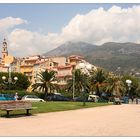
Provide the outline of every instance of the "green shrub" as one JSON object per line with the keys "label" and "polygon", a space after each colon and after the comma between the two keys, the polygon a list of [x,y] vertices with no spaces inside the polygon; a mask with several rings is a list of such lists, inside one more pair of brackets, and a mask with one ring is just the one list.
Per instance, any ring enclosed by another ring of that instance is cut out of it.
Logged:
{"label": "green shrub", "polygon": [[12,71],[11,76],[13,80],[15,78],[13,77],[18,77],[18,79],[15,84],[11,84],[9,85],[4,83],[3,79],[2,81],[2,76],[5,76],[7,78],[6,81],[7,81],[8,77],[8,73],[4,72],[0,72],[0,89],[9,90],[7,89],[13,90],[17,89],[18,90],[25,90],[29,87],[30,83],[26,75],[25,75],[21,73],[13,73]]}

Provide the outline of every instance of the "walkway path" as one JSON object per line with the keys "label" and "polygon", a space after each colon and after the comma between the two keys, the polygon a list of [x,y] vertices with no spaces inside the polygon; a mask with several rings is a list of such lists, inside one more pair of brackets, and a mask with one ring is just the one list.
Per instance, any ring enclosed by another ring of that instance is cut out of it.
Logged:
{"label": "walkway path", "polygon": [[0,136],[140,136],[140,105],[130,104],[128,105],[115,105],[100,107],[84,109],[68,111],[58,112],[47,113],[43,114],[39,114],[32,116],[27,117],[7,118],[0,118]]}

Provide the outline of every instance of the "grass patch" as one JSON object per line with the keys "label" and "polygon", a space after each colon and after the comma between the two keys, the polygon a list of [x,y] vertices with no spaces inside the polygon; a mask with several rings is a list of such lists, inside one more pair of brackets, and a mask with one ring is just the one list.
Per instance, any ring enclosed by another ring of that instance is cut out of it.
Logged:
{"label": "grass patch", "polygon": [[[84,107],[82,102],[34,102],[33,104],[32,102],[33,107],[37,107],[38,108],[30,111],[33,114],[43,113],[52,112],[61,111],[72,110],[86,108],[94,107],[103,106],[112,105],[109,103],[99,103],[87,102],[85,106]],[[12,111],[10,112],[10,116],[15,115],[25,114],[26,110],[18,110],[16,111]],[[6,115],[6,111],[0,111],[1,116],[5,116]]]}

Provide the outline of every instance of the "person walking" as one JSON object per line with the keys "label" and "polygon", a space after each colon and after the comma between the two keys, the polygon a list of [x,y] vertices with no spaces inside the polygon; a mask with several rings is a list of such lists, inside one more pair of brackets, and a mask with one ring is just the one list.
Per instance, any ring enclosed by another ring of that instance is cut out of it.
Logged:
{"label": "person walking", "polygon": [[133,95],[131,98],[132,102],[133,105],[134,99]]}
{"label": "person walking", "polygon": [[19,97],[18,98],[18,93],[16,92],[14,97],[15,101],[17,101]]}
{"label": "person walking", "polygon": [[138,104],[138,97],[136,97],[136,104]]}

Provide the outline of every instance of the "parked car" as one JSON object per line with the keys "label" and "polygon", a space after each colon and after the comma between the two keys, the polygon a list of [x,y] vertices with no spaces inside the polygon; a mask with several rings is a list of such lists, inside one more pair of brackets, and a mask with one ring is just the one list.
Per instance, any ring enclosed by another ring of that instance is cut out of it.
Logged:
{"label": "parked car", "polygon": [[121,102],[121,103],[125,103],[125,98],[123,97],[120,98]]}
{"label": "parked car", "polygon": [[[88,95],[90,96],[86,97],[86,102],[98,102],[99,98],[99,96],[95,95]],[[83,97],[79,97],[81,96],[77,97],[74,97],[73,101],[76,101],[83,102]]]}
{"label": "parked car", "polygon": [[[83,97],[79,96],[80,97],[74,97],[73,101],[82,102],[84,101]],[[86,97],[85,101],[88,102],[89,102],[88,97]]]}
{"label": "parked car", "polygon": [[128,104],[129,102],[129,97],[127,96],[122,97],[120,99],[122,104],[123,103]]}
{"label": "parked car", "polygon": [[54,94],[59,95],[63,95],[60,93],[56,93],[58,92],[54,93]]}
{"label": "parked car", "polygon": [[89,95],[88,100],[88,101],[97,102],[98,102],[99,98],[99,96],[95,95]]}
{"label": "parked car", "polygon": [[56,94],[51,94],[47,96],[46,100],[51,101],[70,101],[70,99],[62,95]]}
{"label": "parked car", "polygon": [[109,101],[111,96],[111,93],[103,92],[101,94],[101,99],[105,101]]}
{"label": "parked car", "polygon": [[114,104],[116,105],[120,105],[121,103],[121,101],[119,97],[117,96],[115,96],[114,99]]}
{"label": "parked car", "polygon": [[81,97],[74,97],[73,101],[82,102],[83,100],[83,98]]}
{"label": "parked car", "polygon": [[0,101],[13,100],[15,100],[13,95],[9,94],[0,94]]}
{"label": "parked car", "polygon": [[35,95],[26,95],[24,96],[23,96],[21,100],[25,100],[35,102],[46,102],[44,100],[40,98]]}

